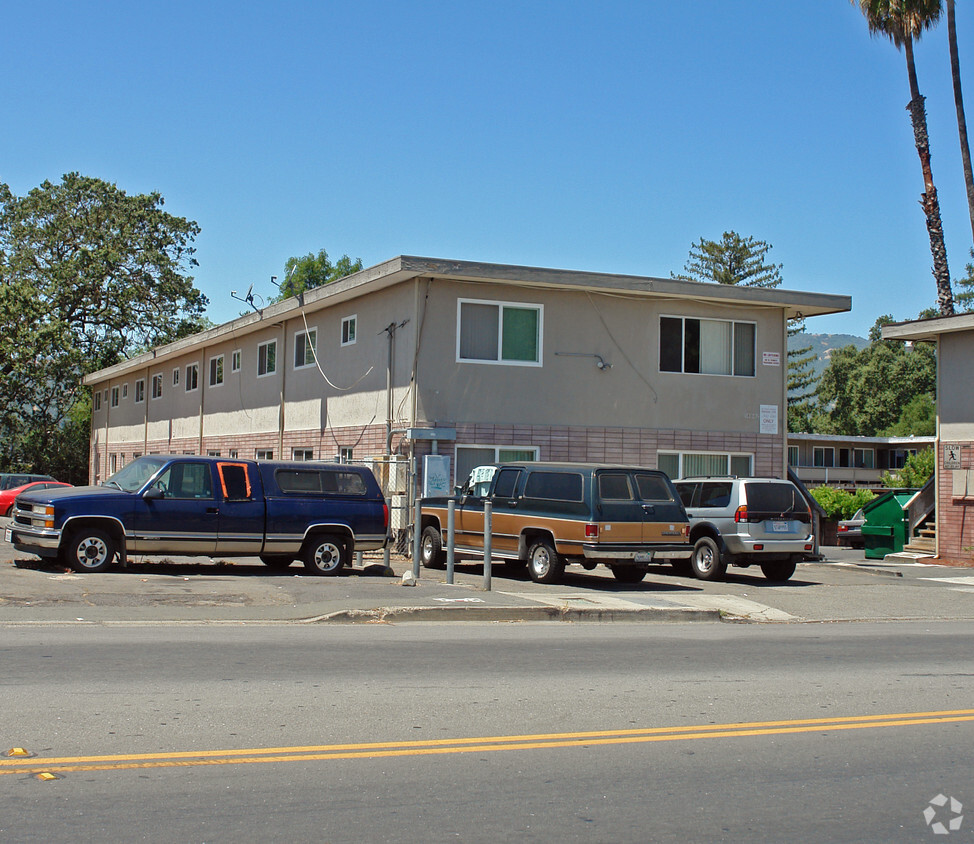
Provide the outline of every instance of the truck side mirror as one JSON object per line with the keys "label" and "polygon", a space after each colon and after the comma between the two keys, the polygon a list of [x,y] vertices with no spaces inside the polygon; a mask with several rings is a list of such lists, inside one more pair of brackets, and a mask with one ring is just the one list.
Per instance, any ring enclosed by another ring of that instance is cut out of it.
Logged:
{"label": "truck side mirror", "polygon": [[153,486],[144,492],[142,496],[144,500],[161,500],[165,497],[163,492],[158,486]]}

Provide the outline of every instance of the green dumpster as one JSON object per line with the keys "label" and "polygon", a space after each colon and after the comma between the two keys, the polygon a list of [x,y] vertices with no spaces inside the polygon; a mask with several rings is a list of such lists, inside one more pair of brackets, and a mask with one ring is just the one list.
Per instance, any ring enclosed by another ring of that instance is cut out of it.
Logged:
{"label": "green dumpster", "polygon": [[890,554],[899,553],[910,540],[906,505],[917,492],[912,489],[896,489],[876,498],[862,508],[866,520],[861,529],[866,559],[881,559]]}

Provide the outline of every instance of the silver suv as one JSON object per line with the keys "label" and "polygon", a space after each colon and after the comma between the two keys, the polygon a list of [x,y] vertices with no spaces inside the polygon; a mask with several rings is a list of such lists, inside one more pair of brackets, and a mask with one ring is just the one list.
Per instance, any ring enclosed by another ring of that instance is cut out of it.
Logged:
{"label": "silver suv", "polygon": [[728,565],[745,567],[758,563],[766,578],[773,581],[786,581],[793,575],[797,563],[813,553],[814,543],[809,506],[796,486],[788,480],[758,478],[705,477],[674,480],[690,520],[690,541],[694,546],[690,567],[695,577],[704,580],[721,580]]}

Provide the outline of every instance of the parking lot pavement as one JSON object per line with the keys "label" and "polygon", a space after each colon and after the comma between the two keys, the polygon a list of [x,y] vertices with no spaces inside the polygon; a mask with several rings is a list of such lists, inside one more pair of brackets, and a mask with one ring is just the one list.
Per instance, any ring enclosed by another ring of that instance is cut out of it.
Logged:
{"label": "parking lot pavement", "polygon": [[974,571],[913,563],[892,565],[872,564],[855,551],[827,548],[825,562],[801,565],[790,582],[772,585],[756,569],[731,568],[724,582],[711,583],[678,576],[667,566],[652,567],[642,584],[620,584],[602,567],[591,572],[570,566],[561,585],[533,584],[524,572],[498,563],[493,566],[490,591],[485,590],[483,567],[477,560],[457,564],[454,584],[446,584],[446,571],[422,569],[416,586],[403,585],[402,575],[413,570],[409,559],[393,555],[391,572],[383,567],[380,555],[368,555],[361,565],[343,571],[339,577],[307,576],[298,563],[281,573],[252,560],[136,558],[127,567],[100,574],[77,574],[53,562],[15,553],[10,546],[0,543],[0,623],[222,623],[347,622],[396,623],[409,620],[484,621],[699,621],[795,622],[893,618],[953,619],[974,617]]}

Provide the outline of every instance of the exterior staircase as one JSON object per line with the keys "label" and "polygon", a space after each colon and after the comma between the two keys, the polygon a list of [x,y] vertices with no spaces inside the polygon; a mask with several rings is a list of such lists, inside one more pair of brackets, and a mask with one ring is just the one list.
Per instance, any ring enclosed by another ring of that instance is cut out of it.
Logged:
{"label": "exterior staircase", "polygon": [[936,520],[930,515],[917,529],[910,542],[905,545],[903,549],[905,552],[936,555]]}

